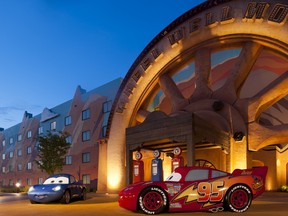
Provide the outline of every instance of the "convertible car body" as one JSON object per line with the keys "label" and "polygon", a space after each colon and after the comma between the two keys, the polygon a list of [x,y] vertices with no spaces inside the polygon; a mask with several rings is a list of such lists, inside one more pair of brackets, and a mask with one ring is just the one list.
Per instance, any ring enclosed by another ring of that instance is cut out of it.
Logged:
{"label": "convertible car body", "polygon": [[57,174],[51,176],[47,178],[43,184],[39,184],[37,185],[31,186],[28,192],[28,196],[32,204],[37,203],[46,203],[54,201],[60,201],[61,203],[68,204],[72,198],[80,198],[84,200],[86,199],[86,190],[85,186],[80,183],[76,181],[75,177],[69,174]]}
{"label": "convertible car body", "polygon": [[242,170],[237,169],[230,173],[210,168],[200,167],[178,167],[165,181],[153,182],[142,182],[130,185],[120,192],[118,201],[120,206],[129,210],[135,211],[139,210],[147,214],[157,214],[163,212],[207,211],[214,212],[226,210],[236,212],[243,212],[247,210],[251,204],[252,200],[262,194],[265,189],[265,180],[267,172],[267,167],[260,167]]}

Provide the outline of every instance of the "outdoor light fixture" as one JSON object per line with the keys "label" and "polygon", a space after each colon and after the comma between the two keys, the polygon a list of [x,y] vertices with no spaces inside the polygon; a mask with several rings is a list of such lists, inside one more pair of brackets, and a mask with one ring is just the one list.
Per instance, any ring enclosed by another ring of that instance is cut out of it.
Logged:
{"label": "outdoor light fixture", "polygon": [[219,111],[224,107],[224,103],[222,101],[218,100],[219,101],[215,101],[212,106],[214,111]]}
{"label": "outdoor light fixture", "polygon": [[235,132],[233,136],[234,140],[237,141],[242,141],[242,140],[244,136],[245,135],[241,132]]}

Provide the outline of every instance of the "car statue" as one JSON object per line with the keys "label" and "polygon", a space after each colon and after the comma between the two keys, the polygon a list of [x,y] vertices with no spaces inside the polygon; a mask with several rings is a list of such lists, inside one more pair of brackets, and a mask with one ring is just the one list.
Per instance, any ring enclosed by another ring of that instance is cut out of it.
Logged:
{"label": "car statue", "polygon": [[39,203],[47,203],[55,201],[59,201],[64,204],[66,204],[70,203],[71,199],[74,198],[79,198],[85,201],[86,197],[86,186],[76,181],[75,177],[69,174],[56,174],[50,176],[45,180],[43,184],[40,184],[29,187],[28,196],[32,204]]}
{"label": "car statue", "polygon": [[134,211],[140,211],[147,214],[158,214],[164,212],[176,212],[199,211],[217,212],[225,210],[235,212],[243,212],[247,210],[251,204],[252,200],[256,198],[265,191],[265,180],[268,168],[266,166],[249,169],[237,169],[230,173],[211,168],[193,166],[195,167],[178,167],[165,181],[141,182],[130,185],[124,189],[119,194],[119,198],[118,202],[120,206],[126,209]]}

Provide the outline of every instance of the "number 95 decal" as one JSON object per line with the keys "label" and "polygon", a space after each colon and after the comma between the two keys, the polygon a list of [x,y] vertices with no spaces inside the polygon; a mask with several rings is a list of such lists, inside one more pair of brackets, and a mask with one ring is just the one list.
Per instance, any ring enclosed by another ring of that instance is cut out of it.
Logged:
{"label": "number 95 decal", "polygon": [[224,195],[223,190],[220,189],[224,187],[224,181],[217,181],[213,182],[200,182],[197,189],[199,196],[197,200],[197,202],[219,202],[222,200],[223,196]]}

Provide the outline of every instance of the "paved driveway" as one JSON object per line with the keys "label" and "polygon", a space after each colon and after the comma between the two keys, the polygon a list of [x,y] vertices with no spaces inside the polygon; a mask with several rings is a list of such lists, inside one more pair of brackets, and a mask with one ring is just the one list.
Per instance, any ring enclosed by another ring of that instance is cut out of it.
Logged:
{"label": "paved driveway", "polygon": [[[110,195],[88,194],[88,199],[84,201],[75,201],[67,205],[55,203],[49,204],[30,204],[29,199],[15,201],[1,202],[4,196],[0,196],[0,216],[30,216],[34,215],[41,216],[63,215],[68,216],[92,216],[96,215],[107,216],[116,216],[121,215],[130,216],[145,215],[143,214],[131,212],[119,207],[117,202],[118,196],[116,195]],[[266,193],[254,201],[248,211],[242,213],[220,212],[214,214],[219,216],[223,215],[228,216],[232,215],[243,216],[249,215],[253,216],[257,215],[261,216],[266,215],[288,216],[288,193],[284,193],[266,192]],[[186,216],[206,216],[213,213],[200,212],[193,213],[166,213],[160,215]]]}

